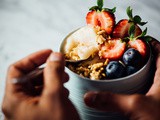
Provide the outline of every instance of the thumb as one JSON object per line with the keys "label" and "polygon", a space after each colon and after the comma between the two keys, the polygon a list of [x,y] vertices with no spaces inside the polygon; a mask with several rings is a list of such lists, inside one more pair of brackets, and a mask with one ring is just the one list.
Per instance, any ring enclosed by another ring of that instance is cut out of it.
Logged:
{"label": "thumb", "polygon": [[42,93],[42,97],[45,98],[47,97],[47,100],[51,100],[53,103],[52,99],[56,97],[54,96],[61,95],[63,87],[63,82],[62,82],[64,75],[64,58],[62,54],[60,53],[58,53],[52,52],[47,61],[47,64],[44,70],[44,88]]}
{"label": "thumb", "polygon": [[140,109],[137,107],[141,107],[142,104],[143,106],[143,98],[144,100],[143,96],[137,94],[131,95],[114,94],[109,92],[89,92],[84,95],[84,101],[87,106],[100,110],[105,111],[119,112],[125,115],[126,116],[128,116],[132,114],[135,110]]}

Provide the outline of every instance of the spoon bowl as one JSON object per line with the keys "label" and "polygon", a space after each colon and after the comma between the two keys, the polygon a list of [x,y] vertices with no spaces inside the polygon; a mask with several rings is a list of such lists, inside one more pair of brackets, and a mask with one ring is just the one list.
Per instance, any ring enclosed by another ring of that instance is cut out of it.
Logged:
{"label": "spoon bowl", "polygon": [[75,60],[71,60],[65,59],[66,64],[67,63],[77,63],[87,60],[89,58],[85,59]]}

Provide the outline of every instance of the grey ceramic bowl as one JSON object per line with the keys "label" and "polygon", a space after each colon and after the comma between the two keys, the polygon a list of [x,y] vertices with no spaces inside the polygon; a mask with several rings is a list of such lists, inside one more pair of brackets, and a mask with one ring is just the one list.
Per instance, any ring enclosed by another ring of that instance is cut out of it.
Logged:
{"label": "grey ceramic bowl", "polygon": [[[66,72],[69,74],[70,78],[69,83],[68,81],[65,85],[67,89],[68,88],[70,92],[70,98],[73,103],[76,107],[80,114],[82,120],[125,120],[127,119],[117,113],[109,112],[104,112],[100,111],[87,107],[84,103],[83,99],[83,95],[88,91],[110,91],[116,93],[132,94],[135,93],[144,93],[149,84],[150,80],[152,80],[151,68],[152,58],[151,53],[148,60],[146,63],[140,70],[133,74],[125,77],[116,79],[108,80],[90,80],[92,79],[82,77],[72,71],[66,67]],[[62,47],[66,41],[67,36],[64,40],[61,45],[61,50],[62,48]],[[70,34],[69,34],[70,36],[73,32]]]}

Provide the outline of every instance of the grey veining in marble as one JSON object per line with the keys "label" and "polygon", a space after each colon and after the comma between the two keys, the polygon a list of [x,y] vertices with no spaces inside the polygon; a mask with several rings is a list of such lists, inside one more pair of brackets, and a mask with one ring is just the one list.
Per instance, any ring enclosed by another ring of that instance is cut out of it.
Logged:
{"label": "grey veining in marble", "polygon": [[[10,64],[31,53],[38,50],[46,48],[50,48],[56,51],[59,51],[59,46],[64,37],[70,32],[79,27],[86,25],[85,21],[85,17],[89,7],[95,5],[96,0],[0,0],[0,92],[0,104],[4,93],[5,79],[7,68]],[[160,7],[159,0],[105,0],[105,6],[112,8],[117,5],[117,9],[116,16],[117,16],[116,21],[120,20],[122,18],[128,18],[124,10],[130,5],[133,9],[134,14],[138,14],[141,15],[144,21],[148,21],[147,28],[148,26],[148,34],[158,39],[159,39],[160,17],[159,10],[160,12]]]}

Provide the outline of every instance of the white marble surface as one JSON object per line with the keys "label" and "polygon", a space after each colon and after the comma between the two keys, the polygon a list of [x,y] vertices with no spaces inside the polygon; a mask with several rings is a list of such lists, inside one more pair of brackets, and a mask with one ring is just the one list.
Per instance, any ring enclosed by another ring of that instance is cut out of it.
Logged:
{"label": "white marble surface", "polygon": [[[61,42],[66,35],[71,31],[79,27],[86,25],[85,21],[85,17],[89,7],[95,5],[96,0],[0,0],[0,104],[3,98],[5,83],[5,79],[7,68],[10,64],[29,54],[38,50],[46,48],[50,48],[54,50],[54,51],[58,51]],[[122,18],[127,18],[125,10],[129,5],[134,9],[133,13],[141,15],[144,20],[149,22],[146,26],[148,27],[148,34],[153,36],[159,40],[160,16],[159,12],[160,8],[159,0],[105,0],[105,6],[112,8],[117,5],[117,9],[116,16],[117,16],[116,21],[120,20]]]}

